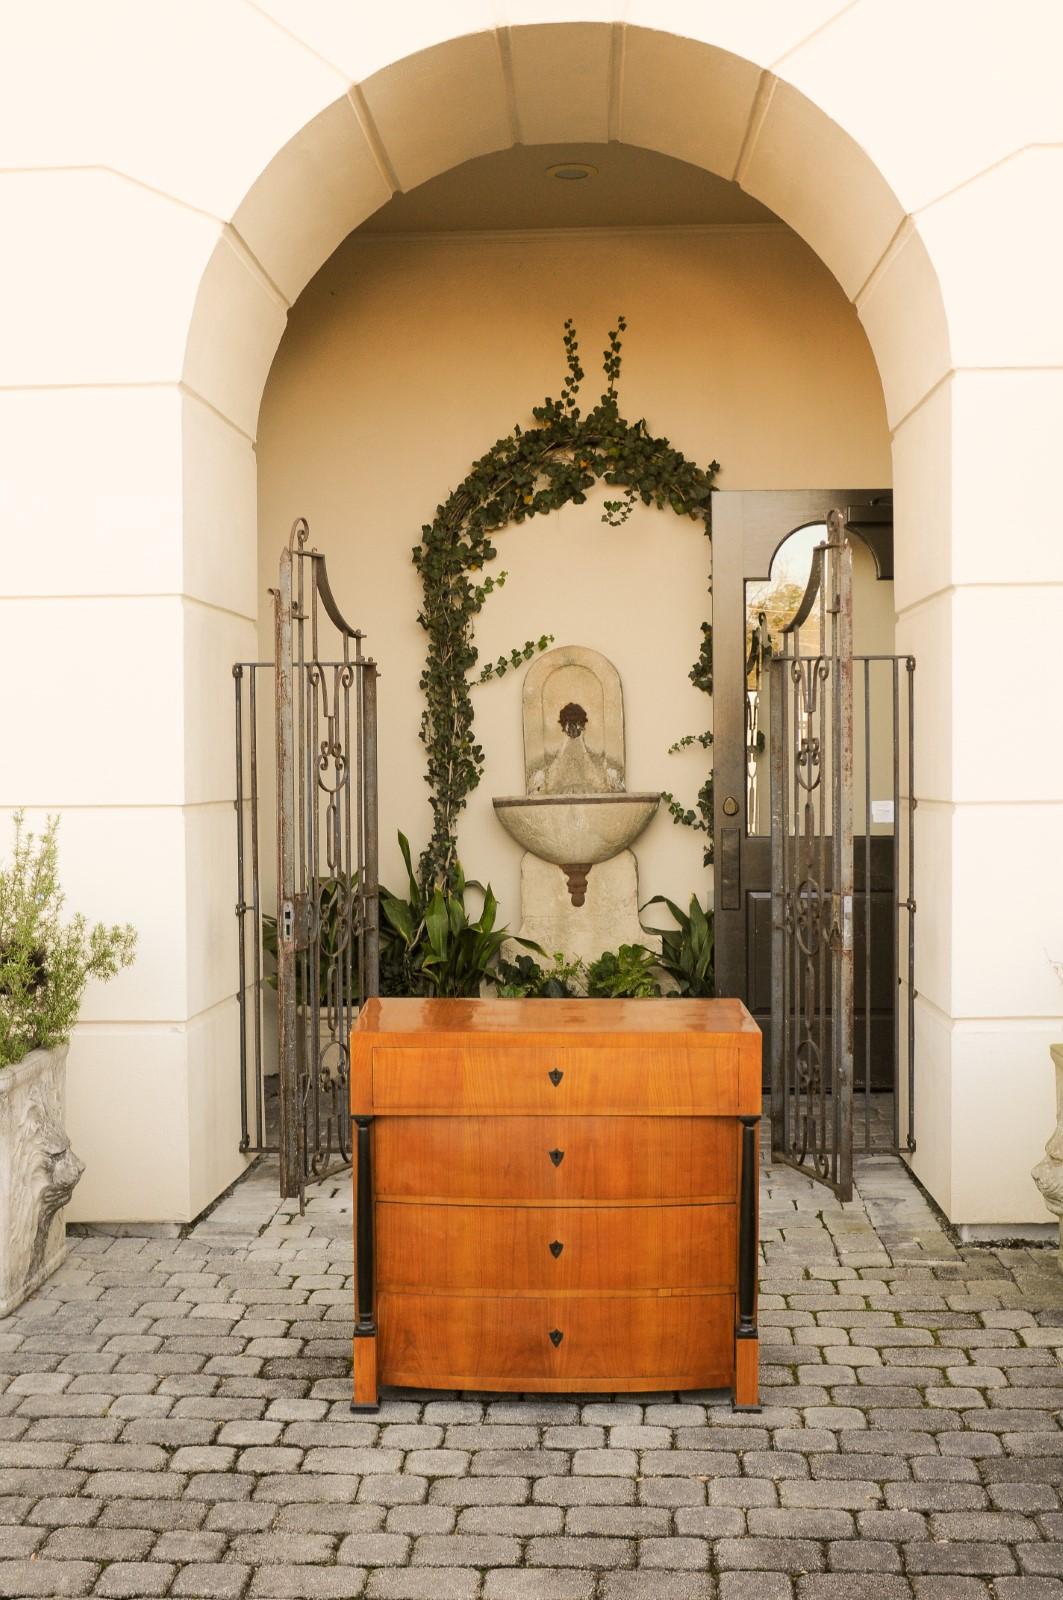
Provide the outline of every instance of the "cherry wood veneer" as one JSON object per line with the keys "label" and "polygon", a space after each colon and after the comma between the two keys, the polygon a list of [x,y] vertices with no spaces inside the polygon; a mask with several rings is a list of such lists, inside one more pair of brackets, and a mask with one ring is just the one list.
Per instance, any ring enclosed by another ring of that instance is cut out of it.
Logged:
{"label": "cherry wood veneer", "polygon": [[547,1117],[391,1118],[378,1114],[375,1131],[375,1185],[377,1199],[439,1199],[480,1203],[503,1200],[518,1206],[546,1201],[594,1205],[606,1202],[629,1205],[735,1200],[737,1178],[737,1149],[732,1121],[723,1118]]}
{"label": "cherry wood veneer", "polygon": [[[733,1373],[733,1298],[726,1295],[652,1299],[642,1296],[615,1298],[545,1296],[534,1300],[380,1294],[380,1344],[382,1376],[400,1385],[488,1390],[693,1388],[730,1386]],[[562,1336],[556,1342],[549,1337],[550,1331]]]}
{"label": "cherry wood veneer", "polygon": [[660,1295],[714,1290],[734,1295],[736,1285],[736,1209],[734,1205],[610,1207],[481,1207],[472,1215],[462,1205],[430,1204],[377,1205],[377,1281],[380,1292],[461,1293],[504,1296],[547,1292]]}
{"label": "cherry wood veneer", "polygon": [[508,1390],[598,1391],[731,1386],[741,1407],[757,1401],[755,1124],[760,1110],[760,1033],[737,1001],[371,1001],[364,1007],[351,1037],[351,1110],[357,1128],[355,1407],[373,1409],[378,1384]]}

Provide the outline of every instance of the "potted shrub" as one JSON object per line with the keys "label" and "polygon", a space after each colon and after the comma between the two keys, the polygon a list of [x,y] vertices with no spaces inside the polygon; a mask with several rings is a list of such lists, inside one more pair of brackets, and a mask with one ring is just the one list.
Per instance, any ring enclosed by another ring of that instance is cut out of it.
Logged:
{"label": "potted shrub", "polygon": [[31,1293],[61,1262],[66,1252],[63,1210],[84,1170],[65,1133],[65,1085],[68,1042],[89,978],[107,980],[132,961],[136,937],[132,927],[89,925],[81,914],[63,922],[57,863],[57,818],[51,818],[39,839],[26,829],[21,811],[14,816],[14,849],[10,864],[0,867],[0,1316],[5,1315]]}

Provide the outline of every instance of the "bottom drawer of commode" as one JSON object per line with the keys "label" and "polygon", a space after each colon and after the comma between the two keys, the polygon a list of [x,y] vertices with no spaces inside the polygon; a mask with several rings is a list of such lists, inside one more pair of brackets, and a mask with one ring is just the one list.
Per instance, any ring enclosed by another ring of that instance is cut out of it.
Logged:
{"label": "bottom drawer of commode", "polygon": [[734,1369],[735,1302],[733,1294],[614,1296],[557,1295],[496,1297],[383,1293],[378,1304],[380,1375],[382,1383],[415,1387],[493,1390],[591,1390],[721,1388],[731,1385]]}

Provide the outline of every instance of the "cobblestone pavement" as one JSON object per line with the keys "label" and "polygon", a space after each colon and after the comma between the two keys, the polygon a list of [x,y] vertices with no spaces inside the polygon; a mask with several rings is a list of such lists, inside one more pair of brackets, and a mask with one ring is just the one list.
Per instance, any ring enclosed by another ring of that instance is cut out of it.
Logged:
{"label": "cobblestone pavement", "polygon": [[765,1173],[762,1200],[763,1414],[735,1415],[721,1395],[529,1398],[394,1393],[373,1422],[348,1412],[351,1275],[348,1183],[311,1198],[305,1218],[275,1201],[275,1173],[260,1166],[186,1239],[84,1235],[46,1288],[0,1325],[0,1596],[364,1597],[368,1600],[975,1600],[1063,1600],[1063,1285],[1052,1250],[956,1248],[896,1159],[860,1159],[857,1200],[847,1207],[783,1168]]}

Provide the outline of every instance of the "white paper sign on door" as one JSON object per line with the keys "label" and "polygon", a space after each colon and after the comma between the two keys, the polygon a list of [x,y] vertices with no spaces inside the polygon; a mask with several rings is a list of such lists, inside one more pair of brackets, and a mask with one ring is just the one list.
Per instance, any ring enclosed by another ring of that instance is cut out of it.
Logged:
{"label": "white paper sign on door", "polygon": [[872,822],[879,824],[894,824],[894,802],[890,800],[872,800],[871,809]]}

